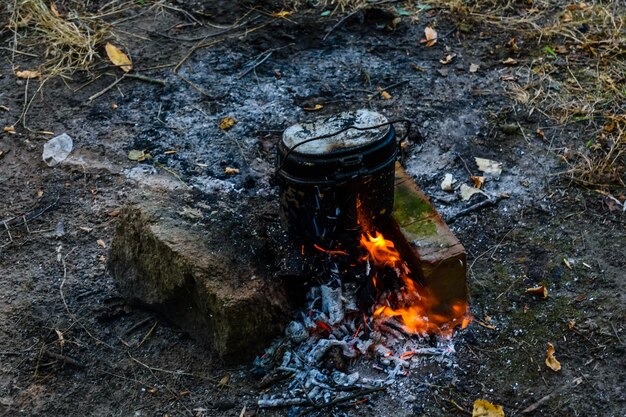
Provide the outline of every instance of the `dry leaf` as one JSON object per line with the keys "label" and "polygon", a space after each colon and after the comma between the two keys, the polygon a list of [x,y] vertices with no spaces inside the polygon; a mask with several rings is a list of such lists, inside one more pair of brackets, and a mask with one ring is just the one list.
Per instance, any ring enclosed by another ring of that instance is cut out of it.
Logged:
{"label": "dry leaf", "polygon": [[279,11],[281,12],[276,12],[272,13],[272,16],[280,18],[283,18],[291,14],[293,12],[285,11]]}
{"label": "dry leaf", "polygon": [[146,389],[147,392],[153,394],[157,392],[157,389],[154,387],[150,387]]}
{"label": "dry leaf", "polygon": [[545,132],[538,128],[537,128],[536,132],[535,132],[538,137],[542,139],[545,139]]}
{"label": "dry leaf", "polygon": [[6,126],[3,128],[3,132],[8,133],[14,134],[16,133],[15,128],[14,126]]}
{"label": "dry leaf", "polygon": [[391,94],[384,90],[380,92],[382,98],[386,100],[390,100],[392,98]]}
{"label": "dry leaf", "polygon": [[227,130],[233,127],[237,122],[234,118],[227,116],[220,120],[219,127],[222,130]]}
{"label": "dry leaf", "polygon": [[476,157],[475,161],[480,171],[488,174],[493,174],[498,177],[502,171],[502,163],[484,158],[480,158]]}
{"label": "dry leaf", "polygon": [[57,329],[55,329],[56,335],[57,333],[58,341],[58,342],[61,348],[64,346],[65,342],[64,336],[62,332]]}
{"label": "dry leaf", "polygon": [[119,67],[125,72],[129,72],[132,68],[132,63],[130,59],[122,50],[110,43],[107,43],[105,46],[106,53],[110,60],[114,65]]}
{"label": "dry leaf", "polygon": [[483,176],[473,176],[473,175],[469,177],[473,183],[475,188],[480,189],[481,189],[485,181],[485,177]]}
{"label": "dry leaf", "polygon": [[444,58],[442,58],[439,62],[442,64],[446,65],[452,62],[456,56],[456,54],[449,54]]}
{"label": "dry leaf", "polygon": [[106,248],[106,244],[103,239],[98,239],[97,242],[98,245],[103,248]]}
{"label": "dry leaf", "polygon": [[469,71],[471,73],[473,73],[477,72],[480,67],[478,64],[470,64]]}
{"label": "dry leaf", "polygon": [[118,104],[115,103],[111,103],[111,109],[115,110],[118,109],[119,105],[118,107]]}
{"label": "dry leaf", "polygon": [[561,16],[561,20],[563,23],[567,23],[572,22],[573,18],[573,17],[572,13],[568,10],[569,11],[565,11]]}
{"label": "dry leaf", "polygon": [[495,405],[486,400],[482,399],[479,399],[474,401],[472,413],[472,417],[505,417],[502,405]]}
{"label": "dry leaf", "polygon": [[15,74],[18,78],[28,79],[40,77],[41,73],[38,71],[28,70],[24,70],[22,71],[16,71]]}
{"label": "dry leaf", "polygon": [[88,233],[92,231],[94,229],[92,228],[87,227],[81,226],[78,228]]}
{"label": "dry leaf", "polygon": [[460,193],[463,201],[468,201],[473,195],[478,194],[482,194],[488,197],[484,192],[476,188],[468,186],[469,185],[463,184],[462,184],[460,189]]}
{"label": "dry leaf", "polygon": [[550,343],[548,343],[548,344],[545,363],[551,369],[556,372],[560,371],[561,367],[561,365],[559,361],[554,357],[555,350],[554,346]]}
{"label": "dry leaf", "polygon": [[218,384],[218,388],[222,388],[226,387],[229,383],[230,379],[230,375],[229,374],[225,374],[220,380]]}
{"label": "dry leaf", "polygon": [[111,217],[118,217],[120,214],[120,209],[115,209],[111,211],[107,214]]}
{"label": "dry leaf", "polygon": [[424,43],[426,47],[432,47],[437,41],[437,33],[432,27],[428,26],[429,27],[426,27],[424,31],[425,35],[425,39],[420,40],[420,43]]}
{"label": "dry leaf", "polygon": [[130,151],[129,151],[127,156],[129,160],[131,160],[141,162],[145,160],[146,159],[146,155],[144,151],[142,150],[132,150]]}
{"label": "dry leaf", "polygon": [[567,258],[563,258],[563,261],[567,268],[571,270],[573,269],[572,265],[568,259]]}
{"label": "dry leaf", "polygon": [[4,105],[0,105],[0,109],[1,109],[5,111],[10,111],[10,108],[8,106]]}
{"label": "dry leaf", "polygon": [[573,330],[574,329],[576,325],[576,321],[573,319],[569,319],[567,325],[569,330]]}
{"label": "dry leaf", "polygon": [[50,5],[50,9],[52,13],[55,17],[60,18],[61,16],[61,15],[58,10],[56,5],[53,1]]}
{"label": "dry leaf", "polygon": [[542,284],[542,286],[527,288],[526,292],[535,295],[542,297],[544,299],[548,298],[548,289],[544,286]]}
{"label": "dry leaf", "polygon": [[239,173],[239,169],[237,168],[230,167],[226,167],[224,172],[228,175],[234,175]]}
{"label": "dry leaf", "polygon": [[324,107],[320,104],[316,104],[312,107],[304,107],[303,110],[308,111],[317,111],[323,108]]}
{"label": "dry leaf", "polygon": [[510,57],[503,61],[502,60],[502,64],[507,65],[515,65],[519,62],[518,61]]}
{"label": "dry leaf", "polygon": [[441,189],[444,191],[453,191],[453,184],[455,181],[452,174],[448,173],[446,173],[443,180],[441,184]]}
{"label": "dry leaf", "polygon": [[571,4],[567,6],[566,5],[566,10],[572,11],[577,10],[584,10],[588,8],[589,6],[583,2],[579,2],[577,3]]}
{"label": "dry leaf", "polygon": [[164,152],[165,155],[169,155],[176,154],[177,152],[177,150],[168,150]]}

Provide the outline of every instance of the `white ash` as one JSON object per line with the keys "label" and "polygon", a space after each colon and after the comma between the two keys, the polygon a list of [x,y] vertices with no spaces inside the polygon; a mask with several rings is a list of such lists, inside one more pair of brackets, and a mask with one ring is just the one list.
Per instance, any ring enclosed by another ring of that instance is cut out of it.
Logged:
{"label": "white ash", "polygon": [[[393,387],[394,396],[411,396],[411,385],[404,382],[412,370],[417,370],[427,362],[437,362],[448,368],[456,366],[453,360],[454,347],[451,338],[439,338],[434,348],[426,338],[407,333],[401,324],[393,318],[385,317],[365,318],[356,307],[354,287],[335,285],[336,289],[325,285],[312,288],[307,295],[306,307],[298,319],[291,322],[286,328],[284,337],[277,340],[266,350],[264,355],[255,360],[255,366],[266,373],[262,381],[287,380],[280,383],[270,383],[269,391],[260,396],[258,403],[259,408],[292,407],[290,414],[298,414],[299,410],[339,401],[357,392],[378,387]],[[332,362],[343,361],[345,366],[340,370],[339,364]]]}

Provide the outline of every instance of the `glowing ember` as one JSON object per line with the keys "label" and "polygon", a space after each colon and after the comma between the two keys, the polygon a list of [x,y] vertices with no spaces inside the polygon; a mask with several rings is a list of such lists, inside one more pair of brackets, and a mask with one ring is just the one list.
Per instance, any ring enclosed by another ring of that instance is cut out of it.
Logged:
{"label": "glowing ember", "polygon": [[[361,245],[367,252],[363,259],[380,268],[374,268],[372,282],[379,292],[378,299],[374,309],[373,317],[395,317],[404,325],[404,329],[408,332],[421,335],[432,334],[450,335],[455,327],[465,328],[472,319],[466,302],[460,301],[452,305],[450,309],[444,314],[436,312],[439,302],[428,289],[421,286],[412,278],[410,270],[395,247],[393,241],[386,239],[379,231],[373,236],[369,233],[364,233],[361,238]],[[378,288],[380,280],[377,274],[381,267],[388,267],[394,270],[402,283],[402,288],[394,293],[390,293],[383,288]]]}

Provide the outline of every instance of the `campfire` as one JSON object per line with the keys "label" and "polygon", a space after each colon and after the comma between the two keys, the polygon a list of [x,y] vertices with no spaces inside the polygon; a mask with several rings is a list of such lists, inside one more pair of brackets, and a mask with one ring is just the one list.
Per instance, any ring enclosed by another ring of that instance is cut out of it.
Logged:
{"label": "campfire", "polygon": [[[419,266],[422,261],[392,215],[395,158],[397,150],[394,130],[382,115],[358,113],[288,129],[285,134],[288,146],[279,151],[279,170],[288,166],[292,171],[283,175],[281,186],[281,206],[283,219],[287,229],[316,273],[309,284],[304,305],[287,327],[283,338],[277,340],[254,362],[261,378],[260,387],[272,389],[258,400],[259,407],[323,407],[355,398],[354,390],[363,394],[385,389],[421,365],[424,360],[450,361],[450,354],[454,352],[453,331],[468,326],[471,317],[466,299],[441,300],[436,291],[426,285]],[[327,162],[342,144],[350,143],[349,150],[371,150],[371,142],[377,142],[379,151],[391,143],[387,155],[373,163],[377,169],[363,166],[365,158],[342,154],[341,158],[359,162],[339,166],[341,181],[327,172],[309,181],[294,178],[293,173],[309,175],[316,159],[322,152],[326,168],[336,166]],[[305,170],[289,159],[297,146],[333,137],[332,146],[318,145],[299,156],[306,159]],[[337,139],[330,131],[348,132],[353,125],[364,130],[366,125],[373,125],[378,131],[361,144],[362,137],[354,135]],[[277,386],[281,380],[288,380],[287,386]]]}

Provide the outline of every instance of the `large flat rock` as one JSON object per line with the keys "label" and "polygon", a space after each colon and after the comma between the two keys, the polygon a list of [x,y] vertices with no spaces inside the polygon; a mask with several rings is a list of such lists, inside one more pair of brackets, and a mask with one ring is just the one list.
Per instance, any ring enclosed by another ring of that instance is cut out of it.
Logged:
{"label": "large flat rock", "polygon": [[196,203],[192,196],[170,195],[143,192],[121,211],[108,260],[108,267],[120,291],[125,297],[162,312],[165,316],[226,360],[246,360],[262,350],[274,336],[280,333],[289,317],[290,307],[282,284],[265,261],[270,255],[264,224],[274,223],[258,220],[277,208],[249,202],[253,210],[240,207],[234,202],[217,201]]}

